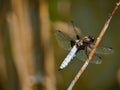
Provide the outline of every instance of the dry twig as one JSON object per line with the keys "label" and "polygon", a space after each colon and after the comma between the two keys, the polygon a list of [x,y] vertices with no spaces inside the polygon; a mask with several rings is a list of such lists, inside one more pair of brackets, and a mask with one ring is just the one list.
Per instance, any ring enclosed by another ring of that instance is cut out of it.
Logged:
{"label": "dry twig", "polygon": [[77,81],[84,71],[88,65],[91,60],[93,55],[94,55],[96,49],[100,42],[108,27],[112,17],[115,13],[117,9],[120,4],[120,0],[118,0],[115,5],[115,6],[110,14],[107,19],[98,37],[96,41],[94,46],[93,47],[93,48],[89,54],[87,59],[85,63],[84,64],[75,77],[71,83],[67,90],[72,90],[73,87]]}

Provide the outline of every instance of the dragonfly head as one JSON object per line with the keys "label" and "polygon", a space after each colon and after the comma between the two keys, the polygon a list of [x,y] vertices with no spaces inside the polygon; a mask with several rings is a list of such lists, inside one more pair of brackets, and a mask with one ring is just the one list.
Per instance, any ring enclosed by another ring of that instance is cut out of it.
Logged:
{"label": "dragonfly head", "polygon": [[93,43],[95,40],[95,38],[96,37],[92,36],[87,37],[91,40],[89,41]]}
{"label": "dragonfly head", "polygon": [[95,41],[95,37],[91,36],[87,36],[89,37],[84,37],[84,42],[89,43],[93,43]]}

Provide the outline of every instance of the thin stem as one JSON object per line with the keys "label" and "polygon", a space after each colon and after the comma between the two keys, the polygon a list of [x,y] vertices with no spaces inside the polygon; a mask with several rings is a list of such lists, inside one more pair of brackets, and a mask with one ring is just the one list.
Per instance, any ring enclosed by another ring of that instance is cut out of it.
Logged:
{"label": "thin stem", "polygon": [[115,6],[112,11],[109,15],[100,33],[96,41],[94,46],[93,47],[93,48],[89,54],[87,59],[85,63],[84,64],[75,77],[71,83],[67,90],[72,90],[73,87],[77,81],[84,71],[88,65],[92,58],[94,54],[96,49],[100,42],[108,27],[112,17],[115,13],[117,9],[120,4],[120,0],[118,0],[116,4],[115,5]]}

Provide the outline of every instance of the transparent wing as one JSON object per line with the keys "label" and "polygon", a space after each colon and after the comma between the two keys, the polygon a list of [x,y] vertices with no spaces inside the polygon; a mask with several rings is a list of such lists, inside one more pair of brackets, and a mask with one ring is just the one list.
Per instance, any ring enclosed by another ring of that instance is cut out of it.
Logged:
{"label": "transparent wing", "polygon": [[[87,55],[85,54],[85,50],[82,50],[78,52],[76,56],[78,59],[85,62],[86,58],[87,60]],[[99,56],[95,56],[97,55],[95,54],[90,62],[90,63],[97,64],[101,64],[102,62],[101,58]]]}
{"label": "transparent wing", "polygon": [[95,53],[98,54],[111,54],[115,51],[110,47],[99,47],[97,48]]}
{"label": "transparent wing", "polygon": [[[97,55],[100,54],[111,54],[115,51],[110,47],[98,47],[96,50],[94,55],[91,61],[89,62],[92,63],[97,64],[101,64],[102,62],[101,58]],[[87,59],[87,55],[85,54],[85,50],[82,50],[78,52],[76,56],[76,57],[82,61],[85,61]],[[88,54],[91,50],[91,48],[89,47],[87,47],[88,51]]]}
{"label": "transparent wing", "polygon": [[56,30],[55,33],[55,35],[59,45],[66,50],[71,50],[71,46],[70,41],[72,40],[68,35],[64,33],[59,30]]}
{"label": "transparent wing", "polygon": [[[115,51],[110,47],[97,47],[95,53],[98,54],[111,54]],[[90,51],[91,49],[89,46],[88,50]]]}
{"label": "transparent wing", "polygon": [[71,23],[61,22],[62,21],[58,21],[53,24],[54,30],[59,30],[63,32],[68,35],[68,36],[74,40],[76,39],[76,34],[81,36],[81,30],[75,26]]}
{"label": "transparent wing", "polygon": [[76,36],[77,35],[80,37],[82,37],[81,32],[79,28],[75,26],[73,21],[70,21],[72,22],[68,24],[68,31],[69,29],[68,33],[69,33],[71,38],[73,39],[77,39]]}

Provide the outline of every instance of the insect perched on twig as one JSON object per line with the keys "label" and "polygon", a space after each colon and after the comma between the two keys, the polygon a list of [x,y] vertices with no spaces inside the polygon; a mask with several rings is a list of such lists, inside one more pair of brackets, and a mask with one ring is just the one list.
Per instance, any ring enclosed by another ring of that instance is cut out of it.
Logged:
{"label": "insect perched on twig", "polygon": [[[68,64],[75,56],[82,61],[85,61],[88,56],[88,54],[92,49],[93,46],[95,42],[95,37],[93,36],[87,36],[83,37],[78,34],[77,32],[78,32],[75,28],[73,23],[72,21],[73,28],[75,35],[75,36],[68,35],[63,32],[59,30],[56,30],[55,33],[56,38],[60,46],[65,49],[71,52],[69,52],[69,53],[62,63],[59,68],[59,70],[61,70],[67,66]],[[98,47],[92,60],[91,59],[91,63],[97,64],[101,64],[102,61],[100,56],[98,55],[101,54],[111,54],[113,51],[113,49],[109,47]]]}

